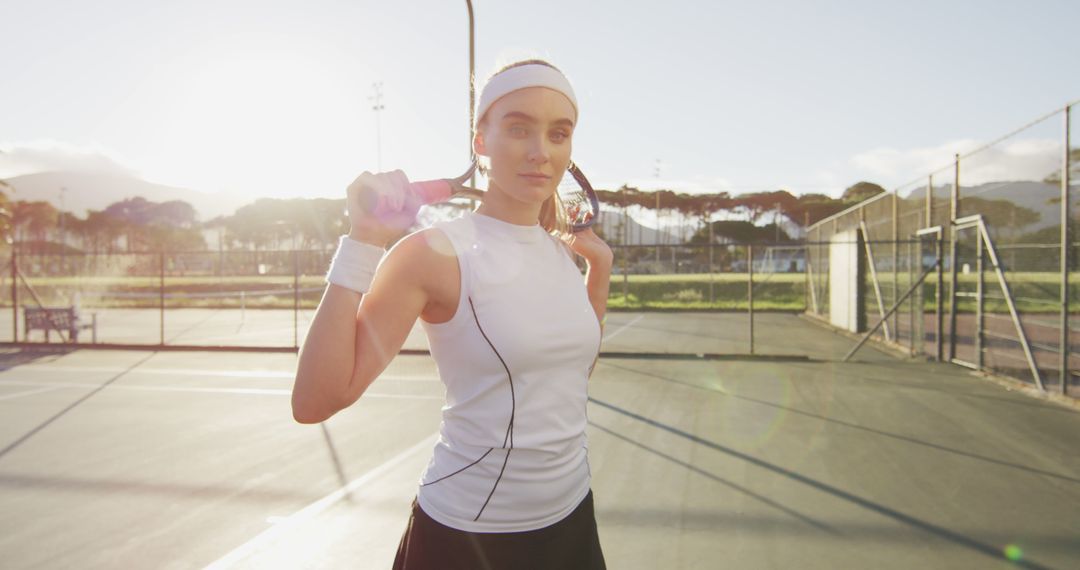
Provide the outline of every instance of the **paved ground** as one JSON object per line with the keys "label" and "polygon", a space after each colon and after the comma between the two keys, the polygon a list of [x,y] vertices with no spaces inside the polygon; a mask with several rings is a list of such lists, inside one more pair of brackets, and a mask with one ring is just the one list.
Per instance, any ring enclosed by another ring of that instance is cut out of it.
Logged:
{"label": "paved ground", "polygon": [[[599,527],[610,569],[774,568],[1006,568],[1009,552],[1023,567],[1080,568],[1080,413],[1023,396],[949,365],[899,360],[865,348],[853,363],[838,363],[852,341],[798,318],[762,314],[757,350],[807,353],[808,361],[645,359],[601,359],[590,382],[590,452]],[[296,356],[289,354],[163,353],[85,351],[62,354],[10,353],[0,359],[0,513],[0,559],[4,568],[388,568],[439,423],[442,390],[429,357],[400,356],[357,404],[317,427],[292,422],[288,402]],[[605,350],[644,345],[719,352],[745,334],[728,321],[669,314],[612,314]]]}

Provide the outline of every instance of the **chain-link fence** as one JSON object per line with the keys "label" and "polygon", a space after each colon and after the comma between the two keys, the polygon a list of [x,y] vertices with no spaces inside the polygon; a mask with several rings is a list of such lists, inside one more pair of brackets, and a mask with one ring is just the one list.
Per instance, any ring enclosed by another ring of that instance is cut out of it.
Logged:
{"label": "chain-link fence", "polygon": [[74,342],[121,346],[211,346],[244,348],[285,349],[297,347],[324,289],[323,279],[331,253],[323,251],[225,251],[221,252],[38,255],[15,253],[0,274],[0,307],[0,342]]}
{"label": "chain-link fence", "polygon": [[[873,333],[873,337],[920,354],[935,356],[963,365],[1011,376],[1054,391],[1067,392],[1078,382],[1080,362],[1069,335],[1080,325],[1076,318],[1078,290],[1074,280],[1078,243],[1076,230],[1080,151],[1074,130],[1076,107],[1075,103],[956,158],[948,165],[819,222],[808,228],[807,248],[812,298],[807,311],[842,327],[846,312],[829,291],[842,287],[857,295],[861,320],[848,329],[869,331],[909,288],[915,290]],[[859,258],[854,278],[837,266],[837,255],[844,262],[857,251]],[[917,278],[934,264],[938,247],[942,251],[939,269],[932,270],[917,288]]]}
{"label": "chain-link fence", "polygon": [[[95,344],[101,346],[181,346],[293,350],[301,344],[325,287],[324,276],[332,251],[294,251],[289,250],[108,254],[71,253],[62,255],[14,254],[0,273],[0,342]],[[737,351],[754,353],[754,313],[803,313],[809,301],[804,247],[800,244],[718,244],[708,245],[613,245],[615,260],[610,287],[609,310],[736,312],[746,314],[744,342]]]}

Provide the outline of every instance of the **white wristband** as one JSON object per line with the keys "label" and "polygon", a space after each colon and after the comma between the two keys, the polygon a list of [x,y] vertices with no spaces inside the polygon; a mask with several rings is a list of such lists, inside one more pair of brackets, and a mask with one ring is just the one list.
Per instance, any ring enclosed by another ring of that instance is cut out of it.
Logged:
{"label": "white wristband", "polygon": [[368,292],[377,267],[386,250],[376,245],[360,242],[343,235],[340,239],[338,248],[332,260],[330,268],[326,276],[326,282],[340,286],[363,294]]}

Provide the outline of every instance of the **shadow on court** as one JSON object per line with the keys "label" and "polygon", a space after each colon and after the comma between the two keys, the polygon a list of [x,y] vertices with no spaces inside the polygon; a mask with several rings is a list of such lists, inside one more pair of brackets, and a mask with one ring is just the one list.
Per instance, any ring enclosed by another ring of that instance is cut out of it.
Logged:
{"label": "shadow on court", "polygon": [[[731,315],[611,314],[603,348],[658,353],[649,358],[602,358],[590,379],[589,454],[600,534],[609,567],[622,569],[999,567],[1068,568],[1080,565],[1076,512],[1080,507],[1079,413],[1002,389],[957,367],[895,358],[869,348],[855,362],[839,363],[852,341],[791,316],[765,315],[755,345],[764,357],[713,359],[662,356],[673,349],[738,355],[743,338]],[[357,403],[318,427],[295,424],[289,406],[295,354],[62,351],[0,355],[0,510],[19,515],[0,518],[0,557],[13,567],[338,568],[389,568],[438,429],[443,392],[431,357],[400,355]],[[803,360],[769,359],[801,351]]]}

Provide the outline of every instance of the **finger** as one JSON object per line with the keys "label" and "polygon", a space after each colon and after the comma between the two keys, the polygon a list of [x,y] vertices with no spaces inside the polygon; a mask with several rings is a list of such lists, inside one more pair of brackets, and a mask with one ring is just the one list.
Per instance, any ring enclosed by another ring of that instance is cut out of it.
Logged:
{"label": "finger", "polygon": [[393,187],[395,191],[393,195],[392,202],[395,211],[402,210],[408,191],[408,186],[409,182],[407,177],[402,170],[393,170],[387,174],[388,181]]}
{"label": "finger", "polygon": [[354,215],[359,215],[362,209],[360,194],[365,188],[370,188],[374,175],[368,171],[364,171],[351,183],[347,187],[346,192],[347,196],[346,207],[346,214],[352,211]]}
{"label": "finger", "polygon": [[380,173],[372,177],[368,186],[376,198],[376,202],[370,210],[372,212],[380,215],[395,211],[394,203],[397,190],[387,173]]}

